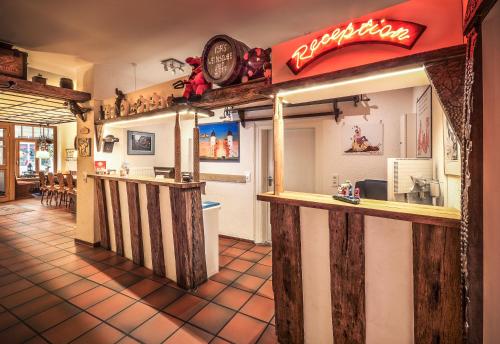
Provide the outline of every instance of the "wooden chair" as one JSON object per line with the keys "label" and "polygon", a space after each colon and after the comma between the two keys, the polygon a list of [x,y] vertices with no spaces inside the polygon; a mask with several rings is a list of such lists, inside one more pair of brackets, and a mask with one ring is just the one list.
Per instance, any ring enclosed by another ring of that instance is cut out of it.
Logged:
{"label": "wooden chair", "polygon": [[48,191],[48,190],[45,173],[43,172],[39,172],[39,182],[40,184],[39,189],[41,193],[41,202],[43,205],[43,200],[44,196]]}
{"label": "wooden chair", "polygon": [[67,208],[71,209],[71,207],[72,203],[76,203],[75,200],[77,196],[77,189],[75,188],[73,175],[71,173],[69,174],[68,174],[66,179],[67,183],[67,187],[66,194],[69,198],[68,202],[67,203]]}
{"label": "wooden chair", "polygon": [[51,206],[52,202],[53,196],[56,195],[56,202],[57,200],[59,185],[58,187],[55,183],[55,178],[53,173],[49,172],[47,176],[48,181],[47,190],[46,204]]}
{"label": "wooden chair", "polygon": [[58,186],[57,191],[56,206],[57,204],[57,200],[59,201],[58,206],[61,206],[63,199],[66,202],[68,188],[65,185],[65,178],[63,174],[61,173],[57,173]]}

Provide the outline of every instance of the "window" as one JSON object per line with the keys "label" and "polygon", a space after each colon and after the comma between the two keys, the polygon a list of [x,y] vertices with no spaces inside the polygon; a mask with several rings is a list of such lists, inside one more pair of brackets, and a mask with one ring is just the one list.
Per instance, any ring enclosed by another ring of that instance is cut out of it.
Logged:
{"label": "window", "polygon": [[[55,127],[22,125],[16,125],[14,130],[15,134],[16,147],[17,151],[17,168],[16,175],[21,178],[33,178],[37,177],[39,171],[48,172],[55,172],[55,150],[56,145],[55,138]],[[46,144],[46,151],[48,152],[48,156],[43,154],[37,157],[37,153],[40,149],[40,137],[46,137],[47,139],[54,140],[53,143]]]}
{"label": "window", "polygon": [[21,177],[30,177],[36,175],[36,163],[35,159],[36,147],[36,142],[29,142],[19,141],[19,175]]}

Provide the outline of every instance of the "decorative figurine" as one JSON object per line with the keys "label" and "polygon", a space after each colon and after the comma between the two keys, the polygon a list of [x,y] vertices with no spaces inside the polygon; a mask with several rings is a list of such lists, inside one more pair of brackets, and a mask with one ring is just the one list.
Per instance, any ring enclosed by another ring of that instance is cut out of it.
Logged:
{"label": "decorative figurine", "polygon": [[160,109],[160,106],[161,98],[155,91],[152,96],[150,98],[150,110],[153,110]]}
{"label": "decorative figurine", "polygon": [[351,182],[347,179],[346,182],[341,184],[338,188],[337,195],[334,195],[333,198],[340,201],[349,203],[353,204],[357,204],[356,205],[360,203],[360,195],[359,197],[360,192],[359,188],[354,189],[353,191],[353,186]]}
{"label": "decorative figurine", "polygon": [[120,116],[128,116],[130,111],[130,103],[125,99],[123,99],[120,106]]}
{"label": "decorative figurine", "polygon": [[242,79],[241,80],[242,83],[246,83],[250,80],[260,78],[265,76],[265,72],[271,68],[271,48],[266,49],[258,48],[253,48],[244,54],[243,59],[243,66],[244,66]]}
{"label": "decorative figurine", "polygon": [[188,57],[185,61],[192,67],[192,71],[188,79],[189,80],[179,80],[172,85],[176,89],[180,89],[185,88],[182,97],[177,97],[173,100],[177,103],[183,103],[195,101],[200,100],[202,95],[208,90],[212,88],[212,84],[207,81],[206,80],[203,74],[201,62],[201,57]]}
{"label": "decorative figurine", "polygon": [[115,100],[115,112],[116,117],[118,117],[120,116],[121,108],[121,104],[124,99],[125,99],[125,95],[122,91],[117,88],[115,88],[116,99]]}
{"label": "decorative figurine", "polygon": [[149,103],[145,97],[141,95],[140,94],[139,98],[136,103],[136,110],[138,114],[141,113],[149,111]]}

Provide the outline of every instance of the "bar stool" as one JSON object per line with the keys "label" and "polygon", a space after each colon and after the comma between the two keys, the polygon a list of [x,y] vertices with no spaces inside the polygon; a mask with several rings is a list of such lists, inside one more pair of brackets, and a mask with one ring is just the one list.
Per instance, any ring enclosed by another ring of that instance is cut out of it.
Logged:
{"label": "bar stool", "polygon": [[55,178],[53,173],[49,172],[47,176],[48,181],[47,190],[46,204],[51,206],[53,196],[56,195],[56,202],[57,200],[58,191],[59,187],[55,184]]}
{"label": "bar stool", "polygon": [[61,206],[63,199],[66,203],[67,190],[69,189],[65,186],[65,178],[63,174],[61,173],[57,173],[58,186],[57,191],[56,204],[57,206],[57,200],[59,200],[59,202],[58,206]]}
{"label": "bar stool", "polygon": [[67,186],[66,195],[69,196],[69,199],[66,205],[67,205],[67,208],[71,209],[71,206],[72,202],[75,203],[75,199],[77,195],[77,188],[74,187],[74,179],[72,173],[68,174],[66,179],[67,181]]}
{"label": "bar stool", "polygon": [[43,205],[43,200],[45,193],[49,192],[48,191],[46,179],[45,173],[43,172],[39,172],[39,180],[40,184],[39,188],[41,193],[41,202]]}

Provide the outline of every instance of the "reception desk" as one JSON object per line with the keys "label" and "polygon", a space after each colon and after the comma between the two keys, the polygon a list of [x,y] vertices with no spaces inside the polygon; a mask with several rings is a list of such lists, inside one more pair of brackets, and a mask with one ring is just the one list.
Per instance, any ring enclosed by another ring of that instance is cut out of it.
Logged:
{"label": "reception desk", "polygon": [[[117,175],[91,175],[86,176],[95,179],[95,222],[99,232],[101,246],[129,259],[135,263],[153,270],[155,274],[169,278],[185,289],[192,289],[205,282],[210,275],[219,272],[211,253],[208,257],[206,252],[218,251],[217,229],[204,230],[204,225],[201,192],[204,182],[177,183],[172,179],[160,179],[152,177],[121,177]],[[216,247],[209,250],[206,244]]]}
{"label": "reception desk", "polygon": [[334,200],[330,195],[284,192],[277,195],[269,193],[259,195],[257,199],[271,203],[271,214],[273,257],[273,284],[276,312],[276,332],[281,343],[457,343],[461,341],[461,322],[462,316],[460,270],[460,212],[456,209],[363,199],[358,206]]}

